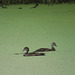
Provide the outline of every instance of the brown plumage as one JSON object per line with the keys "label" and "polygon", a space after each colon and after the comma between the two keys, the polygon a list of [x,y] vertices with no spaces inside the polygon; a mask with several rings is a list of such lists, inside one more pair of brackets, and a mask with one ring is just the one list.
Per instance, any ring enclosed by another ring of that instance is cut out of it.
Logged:
{"label": "brown plumage", "polygon": [[29,48],[27,47],[26,47],[22,50],[27,52],[22,55],[25,56],[44,56],[46,54],[44,53],[34,53],[36,52],[27,53],[29,52]]}
{"label": "brown plumage", "polygon": [[56,45],[56,43],[54,41],[51,45],[51,49],[47,48],[42,48],[38,49],[35,51],[33,52],[44,52],[51,51],[55,51],[54,45],[55,47]]}

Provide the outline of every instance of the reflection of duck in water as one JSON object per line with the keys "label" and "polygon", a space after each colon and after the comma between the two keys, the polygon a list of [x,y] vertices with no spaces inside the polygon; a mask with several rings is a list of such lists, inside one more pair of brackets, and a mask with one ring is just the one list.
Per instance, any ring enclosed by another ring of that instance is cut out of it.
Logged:
{"label": "reflection of duck in water", "polygon": [[55,47],[56,45],[56,43],[54,41],[51,45],[51,49],[47,48],[42,48],[38,49],[35,51],[33,52],[44,52],[51,51],[55,51],[54,45]]}
{"label": "reflection of duck in water", "polygon": [[27,47],[26,47],[22,50],[27,52],[22,55],[25,56],[44,56],[46,54],[44,53],[37,53],[33,52],[31,53],[27,53],[29,52],[29,48]]}
{"label": "reflection of duck in water", "polygon": [[38,5],[38,0],[35,0],[35,6],[33,7],[30,8],[36,8],[39,4]]}
{"label": "reflection of duck in water", "polygon": [[31,8],[36,8],[39,4],[38,3],[33,7]]}

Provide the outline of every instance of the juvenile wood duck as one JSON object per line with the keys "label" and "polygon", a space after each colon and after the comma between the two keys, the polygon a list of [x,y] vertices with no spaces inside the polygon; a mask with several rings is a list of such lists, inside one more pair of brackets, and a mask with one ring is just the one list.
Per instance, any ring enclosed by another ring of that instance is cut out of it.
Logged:
{"label": "juvenile wood duck", "polygon": [[29,48],[27,47],[26,47],[22,50],[27,52],[22,55],[25,56],[44,56],[46,54],[44,53],[34,53],[36,52],[27,53],[29,52]]}
{"label": "juvenile wood duck", "polygon": [[33,52],[44,52],[51,51],[55,51],[54,45],[55,46],[57,47],[56,43],[54,41],[51,45],[51,49],[47,48],[42,48],[38,49],[35,51]]}

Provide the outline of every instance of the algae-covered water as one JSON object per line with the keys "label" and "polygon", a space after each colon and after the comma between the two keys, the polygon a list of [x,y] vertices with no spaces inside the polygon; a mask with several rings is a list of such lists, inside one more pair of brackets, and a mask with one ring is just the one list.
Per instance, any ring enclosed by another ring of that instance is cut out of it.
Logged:
{"label": "algae-covered water", "polygon": [[[0,6],[0,75],[75,75],[75,4],[68,4],[56,5],[56,4],[52,6],[44,5],[40,4],[36,9],[29,9],[34,5],[9,5],[7,9],[2,9]],[[23,54],[15,55],[15,53],[22,53],[22,49],[27,46],[28,47],[30,48],[30,52],[31,52],[39,48],[51,48],[50,46],[52,42],[56,42],[57,45],[56,50],[55,52],[47,52],[45,56],[41,56],[35,57],[37,56],[29,57],[23,57]],[[22,7],[22,9],[17,9],[20,7]]]}

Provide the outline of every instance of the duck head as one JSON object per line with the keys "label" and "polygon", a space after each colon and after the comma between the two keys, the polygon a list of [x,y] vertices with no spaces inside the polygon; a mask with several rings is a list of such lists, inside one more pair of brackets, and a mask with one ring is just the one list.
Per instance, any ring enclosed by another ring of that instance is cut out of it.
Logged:
{"label": "duck head", "polygon": [[23,47],[25,48],[21,51],[26,51],[27,54],[29,52],[29,48],[27,47]]}
{"label": "duck head", "polygon": [[54,48],[54,46],[58,47],[57,46],[55,42],[54,41],[51,45],[51,48]]}

